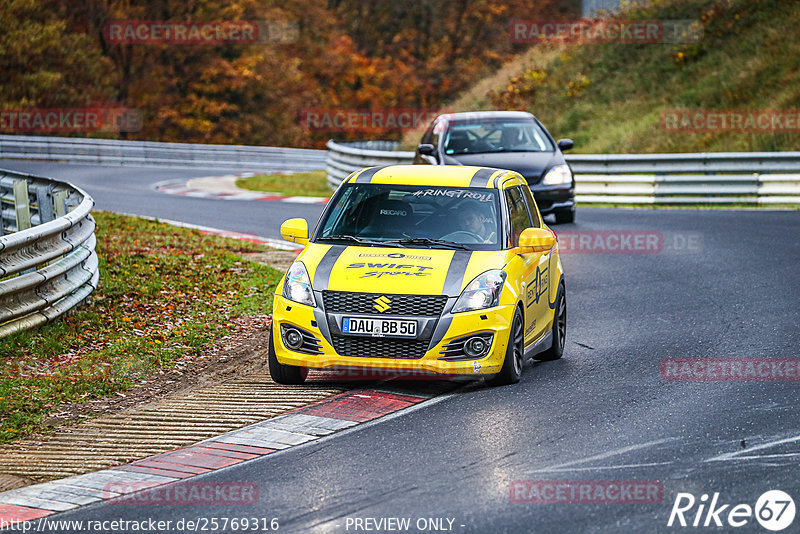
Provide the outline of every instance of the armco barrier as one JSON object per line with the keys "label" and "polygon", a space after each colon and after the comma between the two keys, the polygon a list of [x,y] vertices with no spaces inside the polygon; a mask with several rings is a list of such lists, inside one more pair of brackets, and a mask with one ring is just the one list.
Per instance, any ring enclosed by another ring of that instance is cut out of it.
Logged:
{"label": "armco barrier", "polygon": [[90,214],[95,201],[81,189],[65,183],[9,171],[0,170],[0,204],[2,208],[2,231],[0,235],[0,337],[54,320],[87,299],[97,286],[99,277],[94,221]]}
{"label": "armco barrier", "polygon": [[0,135],[0,158],[57,161],[77,163],[136,166],[148,166],[172,168],[199,167],[207,169],[277,170],[296,171],[322,169],[325,164],[326,151],[320,150],[274,147],[173,143],[56,137],[47,137],[8,135]]}
{"label": "armco barrier", "polygon": [[[681,204],[692,203],[707,204],[736,203],[753,204],[800,203],[800,152],[755,152],[747,153],[626,154],[618,155],[593,155],[571,154],[566,156],[575,174],[577,201],[652,204]],[[363,143],[337,143],[329,140],[326,167],[329,185],[335,189],[349,173],[363,167],[413,162],[414,152],[391,151],[394,146],[368,145]]]}

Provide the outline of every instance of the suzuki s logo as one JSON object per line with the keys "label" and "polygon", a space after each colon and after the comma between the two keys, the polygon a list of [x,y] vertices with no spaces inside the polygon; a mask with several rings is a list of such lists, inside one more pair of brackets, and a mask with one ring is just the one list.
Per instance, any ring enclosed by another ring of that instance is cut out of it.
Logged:
{"label": "suzuki s logo", "polygon": [[374,308],[381,313],[382,313],[390,309],[391,300],[385,296],[381,296],[374,300]]}

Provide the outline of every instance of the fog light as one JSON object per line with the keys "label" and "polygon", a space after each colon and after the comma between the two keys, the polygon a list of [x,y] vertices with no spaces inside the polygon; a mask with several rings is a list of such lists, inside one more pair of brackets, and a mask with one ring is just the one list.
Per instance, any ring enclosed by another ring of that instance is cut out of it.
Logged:
{"label": "fog light", "polygon": [[297,349],[301,347],[303,343],[303,338],[300,332],[293,328],[287,328],[284,333],[284,340],[287,346],[291,349]]}
{"label": "fog light", "polygon": [[469,356],[474,358],[479,357],[483,355],[487,352],[489,347],[489,343],[484,338],[480,337],[473,337],[464,342],[464,353]]}

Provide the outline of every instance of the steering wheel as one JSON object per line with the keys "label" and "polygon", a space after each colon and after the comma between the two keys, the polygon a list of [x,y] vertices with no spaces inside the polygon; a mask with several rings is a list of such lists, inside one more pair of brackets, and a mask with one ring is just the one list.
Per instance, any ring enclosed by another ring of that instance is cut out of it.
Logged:
{"label": "steering wheel", "polygon": [[474,239],[473,243],[484,243],[485,241],[482,237],[477,234],[468,231],[462,230],[452,232],[441,237],[442,240],[454,241],[458,241],[458,236],[465,236],[470,239]]}

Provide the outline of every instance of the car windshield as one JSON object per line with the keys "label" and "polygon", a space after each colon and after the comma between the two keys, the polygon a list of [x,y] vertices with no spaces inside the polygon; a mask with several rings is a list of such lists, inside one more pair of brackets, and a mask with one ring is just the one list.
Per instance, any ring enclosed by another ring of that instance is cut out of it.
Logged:
{"label": "car windshield", "polygon": [[487,120],[452,123],[444,138],[444,150],[446,154],[451,155],[502,152],[542,152],[554,150],[552,142],[543,130],[534,120]]}
{"label": "car windshield", "polygon": [[383,246],[477,250],[499,250],[500,230],[499,201],[497,191],[483,188],[470,188],[375,184],[345,184],[334,197],[325,212],[314,240],[324,243],[356,244],[366,246]]}

